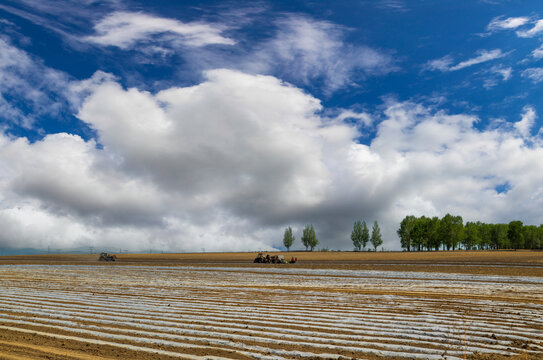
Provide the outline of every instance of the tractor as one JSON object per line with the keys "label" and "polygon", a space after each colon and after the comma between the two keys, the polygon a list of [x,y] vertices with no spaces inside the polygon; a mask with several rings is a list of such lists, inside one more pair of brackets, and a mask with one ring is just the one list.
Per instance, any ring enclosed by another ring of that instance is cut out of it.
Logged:
{"label": "tractor", "polygon": [[256,263],[266,263],[279,264],[296,263],[298,259],[294,257],[289,261],[286,260],[283,255],[271,255],[271,257],[268,253],[265,257],[263,253],[258,253],[257,257],[255,258],[253,262]]}
{"label": "tractor", "polygon": [[118,258],[114,255],[111,255],[106,252],[104,252],[100,254],[99,261],[108,261],[106,262],[112,261],[116,261],[117,259]]}

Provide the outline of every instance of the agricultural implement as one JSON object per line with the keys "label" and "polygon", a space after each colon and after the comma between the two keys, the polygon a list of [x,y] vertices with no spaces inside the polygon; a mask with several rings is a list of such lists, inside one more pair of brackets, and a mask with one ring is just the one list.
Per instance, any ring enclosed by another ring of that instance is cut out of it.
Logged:
{"label": "agricultural implement", "polygon": [[118,258],[114,255],[109,254],[105,252],[101,253],[98,260],[101,261],[116,261],[117,259]]}
{"label": "agricultural implement", "polygon": [[263,253],[258,253],[257,257],[255,258],[253,262],[256,263],[266,263],[279,264],[296,263],[297,261],[297,257],[292,257],[290,261],[286,260],[283,255],[271,255],[271,257],[268,253],[265,257]]}

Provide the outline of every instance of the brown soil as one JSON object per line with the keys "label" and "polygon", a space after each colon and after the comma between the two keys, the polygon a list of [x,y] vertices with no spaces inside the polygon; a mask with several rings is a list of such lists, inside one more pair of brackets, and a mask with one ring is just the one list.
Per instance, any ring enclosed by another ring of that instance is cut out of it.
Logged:
{"label": "brown soil", "polygon": [[[251,306],[264,310],[280,311],[281,307],[272,301],[268,294],[296,299],[298,294],[319,292],[319,296],[333,298],[339,296],[362,295],[387,297],[392,296],[425,300],[424,308],[390,310],[389,315],[393,316],[395,310],[399,314],[416,314],[429,308],[444,306],[445,310],[455,309],[455,302],[468,299],[515,303],[522,312],[525,306],[543,303],[540,296],[526,292],[510,293],[506,289],[494,294],[463,291],[456,293],[438,288],[429,288],[424,291],[408,289],[379,287],[329,287],[325,284],[312,286],[298,285],[293,283],[278,285],[244,284],[243,276],[250,276],[252,267],[297,267],[301,268],[418,271],[445,273],[508,275],[543,277],[543,252],[521,251],[485,251],[477,252],[458,251],[452,252],[407,253],[403,252],[301,252],[283,253],[286,258],[298,257],[299,263],[286,265],[252,264],[256,253],[151,254],[118,254],[118,262],[112,263],[98,262],[98,255],[53,255],[0,257],[0,266],[6,264],[68,264],[120,266],[127,265],[245,267],[244,271],[234,270],[224,271],[239,278],[239,282],[214,285],[214,289],[194,288],[190,284],[180,288],[175,294],[181,298],[188,292],[212,304],[215,300],[220,305],[239,302],[240,307],[244,306],[244,298],[229,298],[232,292],[242,291],[243,296],[262,299],[261,304]],[[21,330],[33,330],[29,333],[0,329],[0,359],[75,359],[80,360],[117,359],[152,360],[172,359],[173,357],[145,351],[136,351],[106,344],[107,338],[97,338],[105,344],[94,344],[83,340],[85,336],[42,326],[16,325]],[[61,274],[50,277],[41,273],[20,273],[18,269],[11,270],[7,269],[0,280],[23,289],[45,289],[86,293],[88,289],[80,286],[93,283],[94,279],[81,280],[76,277],[66,278]],[[242,360],[248,357],[234,351],[199,348],[179,348],[149,344],[133,344],[159,350],[178,352],[198,356],[214,355]],[[155,298],[162,299],[160,294],[148,294],[145,285],[137,284],[127,285],[111,277],[112,286],[106,291],[100,293],[97,287],[96,295],[120,298],[130,293],[123,293],[123,288],[141,290],[147,299]],[[530,360],[543,359],[543,355],[522,354],[514,357],[476,354],[467,358],[475,360]],[[294,323],[281,325],[286,328],[304,330],[321,331],[310,326],[299,326]],[[311,351],[316,354],[321,350],[292,345],[288,350]],[[74,336],[64,339],[43,335],[39,331]],[[478,309],[461,308],[466,317],[478,313]],[[80,303],[75,300],[70,301],[57,299],[61,307]],[[342,352],[342,360],[350,359],[361,354]],[[214,274],[210,271],[201,271],[201,277],[213,278]],[[370,360],[385,358],[364,353],[363,358]],[[251,326],[251,321],[239,321],[240,326]],[[0,312],[15,316],[19,314],[2,310],[0,304]],[[240,330],[232,333],[244,335],[249,331]],[[210,315],[216,311],[220,316],[220,310],[209,309]],[[515,344],[516,349],[526,349],[520,344]],[[279,345],[267,345],[271,348],[283,348]],[[100,325],[100,323],[80,322],[84,324]],[[205,345],[205,341],[196,341],[195,344]],[[0,321],[6,327],[15,325]],[[349,329],[336,334],[349,334]],[[245,343],[266,346],[257,342]],[[540,329],[535,323],[531,329]],[[20,304],[26,306],[25,301],[21,299]],[[112,315],[104,310],[103,315]],[[280,333],[273,338],[282,338]],[[355,310],[358,303],[352,303]],[[405,300],[397,300],[399,305]],[[26,315],[31,319],[33,314]]]}
{"label": "brown soil", "polygon": [[99,262],[97,254],[81,255],[66,254],[5,256],[0,257],[0,264],[72,264],[97,265],[149,265],[172,266],[223,266],[250,267],[255,266],[278,267],[324,268],[358,270],[380,270],[451,273],[490,275],[506,275],[543,277],[543,251],[439,251],[435,252],[289,252],[279,253],[275,252],[270,254],[283,254],[287,259],[298,257],[298,264],[279,265],[265,264],[252,264],[257,252],[233,253],[128,254],[117,254],[118,262]]}
{"label": "brown soil", "polygon": [[[470,263],[493,264],[543,265],[543,251],[534,251],[521,250],[517,251],[443,251],[421,252],[337,252],[333,251],[295,252],[270,252],[271,255],[282,254],[287,258],[296,257],[305,262],[325,262],[344,261],[356,263],[362,262],[369,263],[380,262],[423,263]],[[238,252],[236,253],[174,253],[152,254],[116,254],[120,263],[131,262],[192,263],[232,263],[252,261],[257,252]],[[1,261],[34,261],[42,263],[51,262],[96,262],[99,256],[95,254],[51,254],[49,255],[30,255],[4,256],[0,257]]]}
{"label": "brown soil", "polygon": [[[149,354],[111,347],[87,343],[83,343],[71,340],[56,339],[51,337],[22,333],[3,329],[0,333],[0,359],[52,359],[103,360],[124,358],[125,359],[168,359],[168,357],[161,357],[155,354]],[[115,355],[112,357],[108,356],[111,354]]]}
{"label": "brown soil", "polygon": [[469,358],[471,360],[541,360],[543,357],[542,355],[533,355],[524,353],[519,355],[513,356],[507,356],[492,354],[493,355],[485,354],[476,354]]}

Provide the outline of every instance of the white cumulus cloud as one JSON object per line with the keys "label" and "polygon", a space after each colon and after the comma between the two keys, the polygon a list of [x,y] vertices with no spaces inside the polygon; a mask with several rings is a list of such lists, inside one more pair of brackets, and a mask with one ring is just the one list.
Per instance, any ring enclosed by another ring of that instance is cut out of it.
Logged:
{"label": "white cumulus cloud", "polygon": [[[406,214],[442,216],[448,212],[461,215],[466,219],[497,222],[520,219],[527,223],[540,222],[540,210],[543,205],[543,144],[535,127],[536,108],[525,107],[521,120],[512,126],[480,130],[474,126],[480,119],[468,114],[451,114],[410,102],[389,102],[381,114],[366,114],[346,111],[334,118],[325,117],[319,100],[272,76],[252,75],[230,70],[218,69],[206,73],[206,80],[191,87],[174,87],[155,93],[120,86],[114,78],[101,74],[87,82],[78,84],[79,90],[88,94],[76,115],[97,131],[97,142],[68,134],[51,134],[32,144],[23,138],[0,135],[0,222],[4,230],[0,236],[0,246],[21,247],[93,247],[111,249],[190,251],[255,250],[280,246],[285,226],[293,226],[297,239],[304,224],[314,223],[322,247],[351,249],[349,234],[354,220],[381,223],[386,248],[396,249],[399,243],[395,234],[399,222]],[[376,135],[368,145],[357,142],[366,126],[375,126]],[[512,189],[499,195],[495,187],[507,182]]]}
{"label": "white cumulus cloud", "polygon": [[514,124],[515,127],[523,137],[529,137],[533,126],[534,126],[537,116],[534,108],[528,106],[524,108],[524,112],[522,115],[521,120]]}

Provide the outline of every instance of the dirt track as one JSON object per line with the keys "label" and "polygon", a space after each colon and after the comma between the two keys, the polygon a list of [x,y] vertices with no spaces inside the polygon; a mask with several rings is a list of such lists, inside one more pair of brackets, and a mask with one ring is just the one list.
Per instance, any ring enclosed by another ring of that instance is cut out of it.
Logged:
{"label": "dirt track", "polygon": [[[119,264],[98,263],[95,256],[20,257],[0,260],[0,359],[185,359],[321,359],[338,357],[364,359],[497,359],[515,357],[522,359],[543,359],[543,279],[531,271],[541,265],[543,253],[520,252],[470,253],[455,252],[426,254],[384,253],[295,253],[302,261],[294,266],[249,265],[254,253],[229,254],[228,262],[221,258],[224,254],[179,254],[121,255]],[[516,269],[521,276],[499,275],[505,269]],[[416,268],[414,272],[392,271],[397,268]],[[495,275],[481,274],[479,269],[485,269]],[[466,270],[449,272],[450,268]]]}

